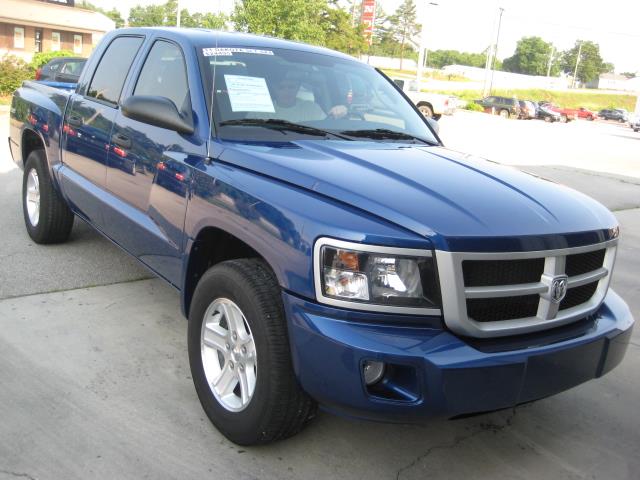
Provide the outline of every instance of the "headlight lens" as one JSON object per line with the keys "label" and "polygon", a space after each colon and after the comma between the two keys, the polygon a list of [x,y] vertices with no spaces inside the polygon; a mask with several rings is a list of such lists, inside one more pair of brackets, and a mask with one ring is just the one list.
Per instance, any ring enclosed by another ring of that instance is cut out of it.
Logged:
{"label": "headlight lens", "polygon": [[417,256],[389,254],[381,252],[356,250],[325,245],[320,248],[320,272],[322,295],[332,299],[386,306],[425,308],[439,308],[440,300],[433,259],[431,256]]}

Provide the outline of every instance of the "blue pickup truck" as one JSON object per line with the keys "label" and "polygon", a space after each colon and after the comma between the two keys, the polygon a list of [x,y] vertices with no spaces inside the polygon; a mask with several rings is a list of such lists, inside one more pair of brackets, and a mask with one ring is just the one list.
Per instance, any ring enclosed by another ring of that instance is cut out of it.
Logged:
{"label": "blue pickup truck", "polygon": [[582,194],[540,178],[444,148],[435,130],[388,76],[348,56],[322,48],[257,36],[201,30],[147,28],[117,30],[106,35],[87,63],[74,91],[28,81],[15,93],[11,107],[9,144],[14,160],[24,171],[22,197],[26,228],[33,241],[44,244],[66,241],[77,216],[178,289],[188,325],[188,352],[196,392],[209,418],[222,433],[238,444],[266,443],[296,434],[314,415],[317,406],[344,415],[395,422],[417,422],[436,415],[447,418],[501,409],[549,396],[609,372],[624,359],[634,320],[625,302],[609,288],[619,237],[618,222],[606,208]]}

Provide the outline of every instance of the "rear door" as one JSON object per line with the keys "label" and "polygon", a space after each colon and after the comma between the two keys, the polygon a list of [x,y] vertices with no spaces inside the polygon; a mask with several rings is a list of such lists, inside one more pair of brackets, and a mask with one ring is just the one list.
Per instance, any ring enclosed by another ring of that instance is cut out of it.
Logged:
{"label": "rear door", "polygon": [[[107,173],[107,189],[123,202],[115,208],[107,210],[107,232],[111,237],[158,273],[174,284],[179,286],[182,264],[183,231],[193,166],[202,165],[206,155],[206,142],[195,133],[188,135],[128,118],[119,111],[116,117],[112,133]],[[128,82],[122,101],[131,95],[160,96],[171,100],[181,115],[192,118],[199,118],[193,113],[191,91],[197,91],[200,84],[195,59],[189,62],[194,70],[189,74],[183,51],[179,45],[169,40],[157,39],[150,47],[139,73]],[[191,79],[194,88],[188,87]]]}
{"label": "rear door", "polygon": [[118,101],[129,69],[143,40],[141,36],[121,36],[114,38],[105,50],[85,91],[79,92],[72,97],[70,105],[66,112],[63,128],[64,163],[69,170],[66,177],[65,188],[68,196],[78,211],[98,226],[103,224],[100,207],[97,197],[97,190],[93,187],[106,188],[107,157],[109,152],[111,132],[118,109]]}

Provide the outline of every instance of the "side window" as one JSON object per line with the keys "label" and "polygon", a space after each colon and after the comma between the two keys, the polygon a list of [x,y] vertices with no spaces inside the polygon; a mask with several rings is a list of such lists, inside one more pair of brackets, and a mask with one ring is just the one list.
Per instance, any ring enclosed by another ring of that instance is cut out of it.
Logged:
{"label": "side window", "polygon": [[162,96],[172,101],[176,106],[178,110],[182,110],[189,98],[189,92],[184,60],[181,50],[174,44],[161,40],[155,42],[148,55],[143,66],[134,91],[134,95],[141,95]]}
{"label": "side window", "polygon": [[87,96],[91,97],[116,105],[118,101],[122,88],[132,62],[143,40],[141,37],[118,37],[112,41],[103,55],[97,67],[88,90]]}

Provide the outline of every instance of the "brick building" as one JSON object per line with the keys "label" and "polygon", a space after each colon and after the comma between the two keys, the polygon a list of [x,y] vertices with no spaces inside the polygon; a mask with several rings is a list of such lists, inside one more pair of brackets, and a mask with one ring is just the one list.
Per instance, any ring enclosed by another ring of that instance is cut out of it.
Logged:
{"label": "brick building", "polygon": [[115,23],[103,14],[73,6],[75,0],[0,0],[0,57],[6,54],[14,55],[30,61],[34,53],[61,50],[69,50],[78,56],[87,57],[98,42],[106,32],[115,28]]}

